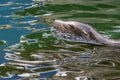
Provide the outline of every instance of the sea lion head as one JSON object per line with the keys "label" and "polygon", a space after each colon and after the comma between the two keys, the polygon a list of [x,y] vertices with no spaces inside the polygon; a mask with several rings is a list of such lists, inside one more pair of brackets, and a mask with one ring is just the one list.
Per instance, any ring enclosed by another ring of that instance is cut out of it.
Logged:
{"label": "sea lion head", "polygon": [[93,28],[92,27],[92,26],[79,22],[75,21],[66,21],[58,20],[54,20],[53,25],[53,26],[55,29],[55,31],[54,31],[58,38],[59,34],[61,38],[62,35],[64,37],[62,38],[68,39],[73,41],[77,41],[78,42],[91,44],[98,45],[104,45],[109,46],[120,47],[120,41],[118,40],[114,40],[108,39],[103,36],[99,33]]}
{"label": "sea lion head", "polygon": [[75,35],[76,36],[87,38],[89,38],[89,34],[90,30],[87,28],[89,27],[87,27],[83,24],[78,22],[72,21],[64,21],[60,20],[56,20],[53,22],[53,26],[56,30],[60,30],[67,33],[67,32]]}
{"label": "sea lion head", "polygon": [[66,39],[68,39],[74,41],[86,43],[97,44],[99,44],[98,39],[97,41],[96,34],[99,38],[99,34],[90,26],[86,24],[81,23],[76,21],[68,21],[56,20],[53,22],[53,26],[55,29],[55,31],[54,31],[56,35],[61,37],[61,36],[65,38]]}
{"label": "sea lion head", "polygon": [[67,22],[60,20],[55,20],[53,23],[53,27],[57,30],[59,30],[67,32],[74,32],[76,30],[75,25],[75,24],[71,22]]}

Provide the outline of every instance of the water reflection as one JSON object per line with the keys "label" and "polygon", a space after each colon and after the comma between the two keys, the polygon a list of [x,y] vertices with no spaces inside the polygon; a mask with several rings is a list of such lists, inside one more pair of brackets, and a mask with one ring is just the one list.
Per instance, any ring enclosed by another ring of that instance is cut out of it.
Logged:
{"label": "water reflection", "polygon": [[[22,69],[27,70],[34,71],[32,72],[23,71],[20,75],[20,73],[15,73],[19,76],[25,78],[29,78],[32,76],[34,79],[40,73],[41,75],[42,72],[40,71],[47,72],[42,76],[44,76],[47,74],[50,76],[45,76],[48,77],[49,77],[53,75],[54,74],[50,75],[53,71],[57,71],[56,72],[60,70],[63,71],[67,71],[68,75],[70,73],[73,77],[82,75],[91,76],[96,79],[100,79],[97,77],[100,76],[103,78],[110,78],[110,74],[117,74],[117,75],[113,75],[113,77],[118,77],[120,76],[116,76],[119,74],[120,59],[119,58],[119,48],[102,47],[89,45],[85,44],[81,44],[78,42],[73,42],[66,40],[61,39],[63,38],[58,38],[53,36],[49,29],[46,29],[46,30],[38,32],[23,36],[21,37],[22,42],[16,45],[6,48],[7,51],[12,51],[15,53],[6,53],[5,59],[12,61],[7,63],[7,64],[15,66],[22,66]],[[39,75],[41,79],[43,77],[40,75]],[[48,73],[49,71],[51,73],[49,74]],[[112,70],[113,72],[110,71]],[[114,57],[113,55],[114,53]]]}
{"label": "water reflection", "polygon": [[[72,80],[76,77],[81,76],[89,76],[97,80],[105,79],[106,80],[115,79],[119,78],[120,72],[120,66],[119,49],[115,48],[95,46],[92,45],[82,44],[78,42],[68,41],[70,40],[65,40],[57,36],[54,36],[49,28],[46,28],[45,22],[51,23],[50,19],[57,18],[65,20],[74,20],[89,24],[96,28],[100,33],[109,38],[118,39],[120,34],[118,33],[119,31],[119,21],[120,17],[119,12],[119,1],[117,0],[116,2],[113,0],[106,1],[100,0],[75,0],[77,1],[71,0],[56,0],[52,2],[49,2],[49,4],[44,4],[44,6],[41,5],[41,0],[33,0],[34,2],[30,0],[19,0],[11,1],[3,0],[5,1],[1,1],[0,8],[0,39],[5,40],[7,44],[3,46],[5,47],[0,48],[1,63],[0,68],[0,75],[1,79],[10,79],[14,80],[18,79],[19,80],[28,79],[28,80],[32,79],[47,78],[52,76],[56,74],[57,71],[66,71],[68,75],[69,76],[65,79],[68,80]],[[39,17],[45,18],[42,23],[42,19],[39,19]],[[56,76],[51,78],[53,79],[57,77]],[[4,53],[3,49],[6,48]],[[27,35],[24,34],[29,34]]]}
{"label": "water reflection", "polygon": [[[49,29],[45,30],[47,31],[43,31],[34,33],[24,36],[22,36],[20,43],[9,47],[5,49],[7,52],[5,56],[5,59],[9,60],[11,62],[6,63],[4,66],[4,67],[8,67],[11,66],[15,67],[14,71],[18,71],[18,73],[15,73],[11,74],[11,72],[7,70],[11,76],[16,74],[21,77],[29,77],[27,78],[33,77],[40,76],[40,78],[44,78],[41,75],[45,76],[46,78],[51,76],[57,72],[60,68],[62,64],[62,66],[67,66],[67,64],[75,63],[77,60],[78,64],[85,63],[93,61],[93,59],[92,50],[93,48],[94,47],[83,44],[77,45],[79,44],[75,42],[65,41],[59,40],[52,35]],[[72,69],[68,69],[68,71],[73,71],[74,69],[70,68]],[[19,68],[22,72],[20,74],[19,70]],[[0,75],[4,76],[3,74]],[[4,73],[7,74],[7,73],[8,72]],[[14,72],[13,69],[12,71]],[[57,40],[57,44],[56,42]],[[9,76],[8,74],[7,76]],[[7,65],[9,66],[6,66]],[[43,73],[45,74],[42,74]]]}
{"label": "water reflection", "polygon": [[[23,77],[32,77],[39,78],[40,76],[44,78],[45,77],[49,77],[55,74],[58,70],[55,69],[53,65],[53,67],[47,64],[47,60],[45,64],[41,64],[42,62],[40,61],[36,62],[36,61],[32,63],[32,61],[28,62],[24,60],[17,55],[13,54],[15,53],[10,51],[11,50],[4,51],[2,50],[8,46],[12,45],[16,46],[13,44],[19,43],[19,40],[21,35],[31,33],[31,31],[36,31],[34,30],[40,26],[36,25],[35,24],[35,28],[31,28],[32,22],[35,22],[32,20],[36,20],[38,18],[29,16],[27,17],[23,17],[16,15],[13,14],[15,11],[24,9],[25,8],[32,6],[31,3],[32,2],[31,0],[27,1],[19,0],[12,1],[12,2],[4,0],[5,1],[0,1],[4,3],[1,3],[0,6],[0,29],[1,27],[0,34],[0,39],[5,40],[6,42],[6,44],[2,46],[0,46],[0,63],[1,63],[0,68],[0,79],[5,80],[3,79],[7,80],[9,79],[14,80],[19,79]],[[46,26],[43,25],[39,25],[41,26],[41,28]],[[0,45],[2,43],[1,41]],[[30,29],[29,27],[30,25]],[[32,64],[29,64],[30,63]]]}

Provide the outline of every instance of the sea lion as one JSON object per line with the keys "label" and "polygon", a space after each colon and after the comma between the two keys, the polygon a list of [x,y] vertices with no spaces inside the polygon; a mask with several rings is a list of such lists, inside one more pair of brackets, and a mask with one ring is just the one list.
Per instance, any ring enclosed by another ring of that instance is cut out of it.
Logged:
{"label": "sea lion", "polygon": [[59,31],[55,33],[57,34],[58,32],[62,32],[62,36],[64,36],[66,38],[65,34],[66,35],[68,33],[70,34],[68,35],[67,36],[72,37],[73,37],[74,34],[74,38],[77,38],[75,39],[72,38],[71,40],[73,40],[79,42],[91,44],[98,45],[111,46],[116,47],[120,47],[120,41],[109,39],[108,39],[103,36],[90,26],[90,25],[75,21],[66,21],[58,20],[54,20],[53,23],[53,28],[55,28],[55,31]]}

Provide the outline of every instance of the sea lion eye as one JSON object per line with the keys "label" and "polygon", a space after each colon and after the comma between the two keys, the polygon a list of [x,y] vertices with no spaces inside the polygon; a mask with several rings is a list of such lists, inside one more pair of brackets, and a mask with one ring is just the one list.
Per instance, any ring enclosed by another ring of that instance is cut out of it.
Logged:
{"label": "sea lion eye", "polygon": [[75,31],[75,29],[74,25],[70,24],[69,25],[71,30]]}
{"label": "sea lion eye", "polygon": [[69,30],[69,26],[65,24],[63,24],[64,28],[64,29]]}
{"label": "sea lion eye", "polygon": [[63,24],[64,28],[64,30],[67,30],[71,32],[71,31],[75,31],[76,30],[74,26],[71,24]]}

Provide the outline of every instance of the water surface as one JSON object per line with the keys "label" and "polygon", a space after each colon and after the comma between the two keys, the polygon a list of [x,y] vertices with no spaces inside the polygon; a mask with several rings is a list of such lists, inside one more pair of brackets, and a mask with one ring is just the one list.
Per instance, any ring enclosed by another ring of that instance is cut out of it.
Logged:
{"label": "water surface", "polygon": [[[89,76],[95,79],[96,80],[108,80],[112,79],[113,80],[117,80],[120,76],[120,60],[119,58],[120,54],[119,48],[115,48],[96,46],[84,44],[77,42],[70,41],[64,40],[53,35],[50,28],[49,29],[51,22],[50,18],[51,19],[55,18],[67,21],[69,20],[73,20],[82,22],[90,25],[94,28],[104,36],[108,38],[115,39],[120,39],[119,34],[120,36],[119,30],[120,32],[120,9],[120,5],[119,7],[120,1],[118,0],[105,0],[107,1],[101,0],[57,0],[51,1],[46,4],[40,2],[36,2],[29,0],[17,0],[11,1],[5,0],[1,0],[0,7],[0,40],[2,40],[6,41],[6,44],[0,46],[0,64],[1,62],[0,69],[0,78],[3,80],[8,80],[12,79],[17,80],[22,79],[36,79],[45,78],[53,76],[56,72],[57,71],[61,70],[62,71],[74,71],[74,73],[70,72],[73,76],[71,80],[75,77],[80,76]],[[42,16],[46,14],[53,14],[50,16]],[[42,18],[45,18],[45,21],[41,23]],[[81,73],[78,72],[83,72]]]}

